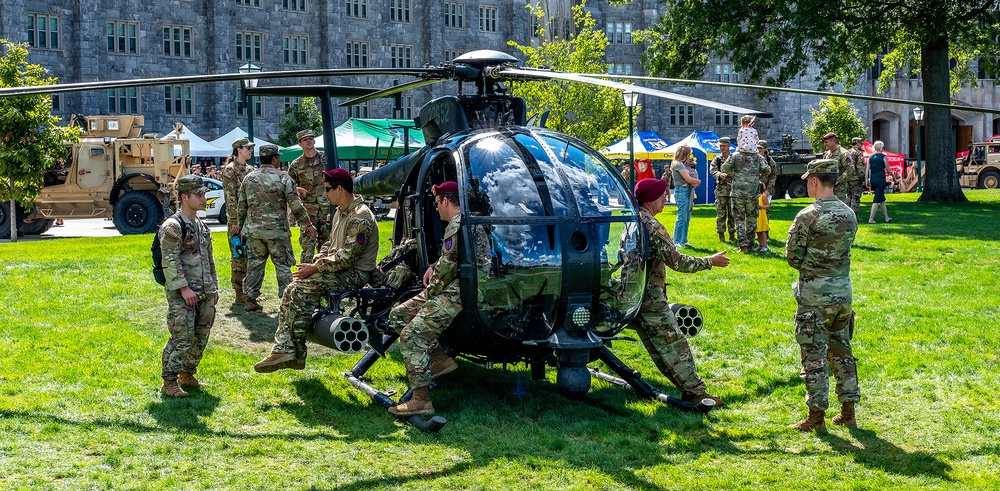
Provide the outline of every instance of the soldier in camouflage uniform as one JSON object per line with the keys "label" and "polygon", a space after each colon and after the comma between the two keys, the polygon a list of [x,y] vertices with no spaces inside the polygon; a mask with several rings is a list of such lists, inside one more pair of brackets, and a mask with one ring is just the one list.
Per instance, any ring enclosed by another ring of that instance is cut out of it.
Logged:
{"label": "soldier in camouflage uniform", "polygon": [[635,196],[640,205],[639,218],[648,231],[650,248],[649,265],[649,279],[637,321],[632,324],[659,371],[679,389],[685,401],[697,404],[709,398],[717,405],[722,405],[722,399],[707,394],[705,383],[697,374],[690,347],[685,336],[680,331],[673,312],[669,309],[665,289],[666,266],[678,272],[692,273],[716,267],[725,267],[730,263],[725,251],[706,257],[694,257],[679,253],[665,227],[654,217],[664,209],[666,181],[646,178],[635,185]]}
{"label": "soldier in camouflage uniform", "polygon": [[798,213],[789,231],[785,255],[788,264],[799,271],[799,279],[792,287],[798,306],[795,316],[795,338],[800,346],[802,369],[800,375],[806,385],[806,404],[809,410],[809,416],[789,427],[802,431],[825,429],[825,412],[828,407],[829,371],[836,377],[836,391],[842,405],[840,414],[833,418],[833,424],[856,427],[855,404],[860,398],[856,366],[850,343],[853,332],[852,289],[850,277],[850,251],[857,229],[856,215],[832,193],[840,163],[836,159],[810,161],[802,178],[806,180],[810,197],[816,198],[815,202]]}
{"label": "soldier in camouflage uniform", "polygon": [[[441,349],[438,338],[462,309],[458,277],[460,214],[457,183],[452,180],[432,187],[436,206],[441,219],[449,223],[444,232],[440,258],[424,273],[423,280],[425,288],[421,293],[393,309],[390,314],[390,321],[394,329],[400,333],[400,347],[405,363],[412,396],[410,400],[388,409],[393,415],[404,416],[435,413],[427,391],[431,380],[459,368],[457,363]],[[475,228],[474,236],[476,241],[477,261],[481,270],[485,268],[486,253],[489,249],[488,238],[480,226]]]}
{"label": "soldier in camouflage uniform", "polygon": [[849,152],[839,145],[839,139],[835,133],[831,132],[822,137],[822,142],[827,150],[823,155],[823,159],[834,159],[838,161],[838,179],[834,188],[834,194],[844,203],[850,206],[850,200],[849,196],[850,182],[853,178],[854,168],[852,159]]}
{"label": "soldier in camouflage uniform", "polygon": [[288,174],[293,181],[312,222],[316,226],[318,234],[315,238],[308,235],[300,235],[299,243],[302,248],[300,259],[301,263],[311,263],[315,252],[326,240],[329,233],[327,221],[331,211],[331,206],[323,190],[324,174],[326,162],[324,153],[318,152],[315,147],[315,133],[311,130],[304,130],[297,133],[298,142],[303,151],[302,155],[292,161],[289,167]]}
{"label": "soldier in camouflage uniform", "polygon": [[235,301],[244,303],[246,299],[243,289],[243,283],[246,275],[247,259],[245,255],[236,258],[231,238],[239,236],[241,226],[238,220],[238,210],[239,190],[243,180],[250,171],[247,161],[252,157],[254,144],[247,138],[238,138],[232,144],[233,152],[224,166],[222,173],[222,182],[226,207],[226,215],[228,226],[228,238],[227,243],[230,249],[231,267],[231,283],[235,292]]}
{"label": "soldier in camouflage uniform", "polygon": [[278,147],[274,145],[263,145],[259,152],[261,166],[249,174],[244,180],[239,190],[238,221],[247,247],[248,261],[247,275],[244,284],[246,311],[259,311],[263,309],[257,301],[263,280],[265,263],[269,255],[274,264],[278,283],[279,296],[283,296],[285,289],[293,280],[291,268],[295,263],[287,214],[290,207],[298,221],[301,232],[316,236],[316,229],[312,224],[290,178],[275,167],[278,163]]}
{"label": "soldier in camouflage uniform", "polygon": [[865,165],[864,158],[863,139],[855,136],[852,140],[852,148],[849,152],[853,166],[848,189],[850,203],[849,204],[850,208],[857,214],[860,208],[860,202],[863,191],[863,185],[865,178]]}
{"label": "soldier in camouflage uniform", "polygon": [[771,171],[769,166],[759,154],[755,151],[751,153],[738,152],[730,156],[723,164],[721,170],[732,177],[731,199],[738,244],[742,253],[749,253],[756,233],[756,223],[758,212],[758,192],[760,181]]}
{"label": "soldier in camouflage uniform", "polygon": [[356,289],[366,285],[375,267],[379,248],[377,223],[373,213],[353,191],[353,180],[349,172],[343,169],[335,169],[324,173],[325,194],[336,209],[332,222],[332,232],[328,241],[314,257],[312,263],[301,263],[293,275],[295,279],[284,292],[278,317],[278,326],[271,354],[253,366],[258,373],[268,373],[283,368],[304,369],[307,354],[306,335],[310,327],[313,313],[319,306],[321,298],[330,290]]}
{"label": "soldier in camouflage uniform", "polygon": [[197,387],[201,385],[194,376],[202,357],[215,316],[215,306],[218,300],[218,284],[210,230],[197,216],[197,211],[204,209],[206,188],[201,177],[189,174],[176,180],[175,190],[180,200],[179,213],[166,219],[159,229],[158,236],[161,244],[163,271],[166,280],[164,287],[168,305],[167,324],[170,336],[162,352],[162,371],[163,385],[160,390],[164,395],[171,397],[185,397],[189,394],[180,386]]}
{"label": "soldier in camouflage uniform", "polygon": [[722,153],[713,159],[709,167],[709,172],[716,181],[715,194],[715,203],[717,214],[716,227],[720,242],[725,242],[725,233],[728,229],[729,240],[734,241],[735,224],[732,212],[731,197],[732,177],[721,170],[722,165],[730,156],[730,137],[721,137],[718,143]]}

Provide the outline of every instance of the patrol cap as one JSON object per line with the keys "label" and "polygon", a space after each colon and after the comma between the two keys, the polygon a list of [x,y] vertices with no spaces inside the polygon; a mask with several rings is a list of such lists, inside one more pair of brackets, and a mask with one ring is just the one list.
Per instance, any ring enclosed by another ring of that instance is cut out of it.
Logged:
{"label": "patrol cap", "polygon": [[332,182],[336,180],[349,179],[353,179],[349,171],[345,169],[340,168],[336,168],[329,171],[323,171],[325,182]]}
{"label": "patrol cap", "polygon": [[829,132],[820,139],[824,141],[831,138],[836,138],[839,140],[835,132]]}
{"label": "patrol cap", "polygon": [[310,137],[315,138],[315,134],[313,130],[311,130],[308,129],[297,132],[296,136],[298,142],[305,138]]}
{"label": "patrol cap", "polygon": [[767,148],[767,141],[765,140],[759,140],[757,144],[757,148]]}
{"label": "patrol cap", "polygon": [[647,178],[639,181],[635,186],[634,190],[634,194],[636,198],[640,203],[651,202],[663,196],[667,188],[667,182],[662,179]]}
{"label": "patrol cap", "polygon": [[437,185],[432,186],[432,191],[434,195],[449,194],[458,194],[458,187],[457,182],[453,181],[447,181]]}
{"label": "patrol cap", "polygon": [[718,143],[721,144],[730,144],[730,137],[726,136],[719,138]]}
{"label": "patrol cap", "polygon": [[202,194],[207,191],[207,187],[205,187],[202,177],[193,174],[189,174],[181,177],[176,180],[174,185],[176,193],[198,194]]}
{"label": "patrol cap", "polygon": [[863,139],[859,137],[855,137],[851,139],[852,145],[855,144],[862,143],[863,141]]}
{"label": "patrol cap", "polygon": [[806,180],[809,176],[819,174],[838,174],[838,161],[835,159],[817,159],[809,162],[805,173],[800,177]]}
{"label": "patrol cap", "polygon": [[259,150],[259,156],[262,157],[270,156],[279,155],[279,148],[275,145],[270,144],[268,145],[263,145]]}
{"label": "patrol cap", "polygon": [[233,141],[232,145],[233,151],[239,147],[248,146],[252,148],[256,145],[250,141],[248,137],[242,137],[244,138],[239,138]]}

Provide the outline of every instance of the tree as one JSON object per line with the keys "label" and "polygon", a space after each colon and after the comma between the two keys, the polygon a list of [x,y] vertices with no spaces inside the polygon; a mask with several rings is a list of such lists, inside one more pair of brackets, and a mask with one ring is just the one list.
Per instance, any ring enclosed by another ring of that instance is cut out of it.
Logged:
{"label": "tree", "polygon": [[322,117],[317,105],[316,98],[310,97],[302,99],[300,104],[290,106],[283,112],[280,124],[281,131],[279,135],[277,143],[282,146],[290,146],[295,145],[299,142],[296,137],[297,132],[307,129],[313,130],[317,136],[322,135]]}
{"label": "tree", "polygon": [[[906,70],[923,74],[923,101],[950,104],[950,93],[962,83],[976,84],[969,62],[977,59],[985,70],[1000,74],[1000,47],[995,38],[1000,32],[1000,0],[899,0],[883,2],[814,0],[783,2],[772,0],[659,0],[666,8],[657,25],[635,37],[649,45],[644,57],[648,71],[663,76],[700,78],[710,56],[727,57],[748,81],[780,86],[803,74],[812,63],[818,65],[822,82],[843,83],[848,89],[861,81],[861,75],[881,56],[886,69],[880,77],[880,90],[885,90],[899,72]],[[926,179],[920,201],[967,201],[959,186],[954,161],[950,110],[927,105],[925,112]]]}
{"label": "tree", "polygon": [[[597,88],[591,85],[561,81],[519,83],[512,91],[515,96],[524,98],[530,110],[540,112],[549,111],[546,127],[580,138],[594,148],[600,149],[627,136],[628,118],[620,90],[609,88]],[[539,7],[526,6],[538,20],[538,37],[543,40],[538,47],[524,46],[512,41],[507,42],[527,56],[526,65],[532,67],[545,67],[568,72],[606,74],[608,65],[603,61],[608,41],[603,31],[593,29],[597,22],[584,10],[585,2],[572,7],[577,33],[566,38],[559,37],[557,32],[549,32],[545,26],[546,13]]]}
{"label": "tree", "polygon": [[825,149],[821,141],[822,136],[829,132],[837,133],[842,146],[846,146],[852,137],[860,137],[867,134],[868,129],[862,122],[856,110],[845,97],[831,97],[820,100],[819,109],[811,108],[812,121],[805,126],[803,133],[809,137],[810,145],[816,153],[822,153]]}
{"label": "tree", "polygon": [[[27,211],[32,209],[34,200],[41,190],[44,171],[57,163],[58,159],[66,157],[63,141],[78,141],[81,129],[56,126],[60,119],[51,114],[51,98],[47,95],[26,95],[0,98],[0,203],[4,203],[9,218],[11,239],[16,241],[18,221],[15,202],[19,202]],[[0,39],[0,88],[56,84],[56,78],[46,76],[46,70],[40,65],[27,63],[28,50],[26,45]]]}

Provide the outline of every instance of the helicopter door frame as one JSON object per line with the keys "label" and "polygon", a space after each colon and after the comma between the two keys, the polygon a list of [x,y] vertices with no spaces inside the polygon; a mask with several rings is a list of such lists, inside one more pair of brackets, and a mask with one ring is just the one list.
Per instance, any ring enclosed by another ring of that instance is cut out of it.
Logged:
{"label": "helicopter door frame", "polygon": [[[434,208],[429,206],[428,199],[433,194],[429,191],[430,179],[430,175],[434,169],[446,164],[443,160],[448,159],[459,187],[460,215],[464,215],[464,202],[463,195],[464,187],[461,181],[457,163],[451,149],[444,148],[427,153],[420,167],[416,183],[415,194],[418,198],[414,205],[415,229],[419,232],[415,235],[418,242],[418,255],[424,269],[431,266],[439,258],[440,242],[443,238],[443,232],[446,227]],[[432,250],[436,256],[432,262],[431,258]],[[432,236],[434,241],[428,241]],[[446,170],[441,174],[447,174]]]}

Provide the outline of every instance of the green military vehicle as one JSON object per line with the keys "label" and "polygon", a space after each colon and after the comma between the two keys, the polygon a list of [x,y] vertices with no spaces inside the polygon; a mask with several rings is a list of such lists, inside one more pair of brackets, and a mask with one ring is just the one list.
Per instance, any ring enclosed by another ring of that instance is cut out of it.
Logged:
{"label": "green military vehicle", "polygon": [[[191,160],[188,140],[171,137],[161,140],[154,134],[141,134],[144,116],[91,116],[84,118],[86,131],[78,143],[66,143],[67,156],[60,164],[47,170],[43,177],[43,187],[29,214],[17,206],[18,235],[34,235],[46,232],[57,218],[111,218],[117,230],[123,234],[142,234],[156,231],[163,217],[169,214],[169,198],[173,181],[178,177],[189,173]],[[0,238],[10,238],[9,203],[3,203],[0,209]]]}
{"label": "green military vehicle", "polygon": [[808,196],[806,183],[800,176],[805,173],[806,164],[818,156],[814,154],[799,154],[794,151],[794,145],[797,140],[790,135],[783,135],[781,139],[781,150],[770,154],[776,165],[777,174],[774,191],[771,196],[775,198],[784,198],[787,191],[789,198],[802,198]]}

